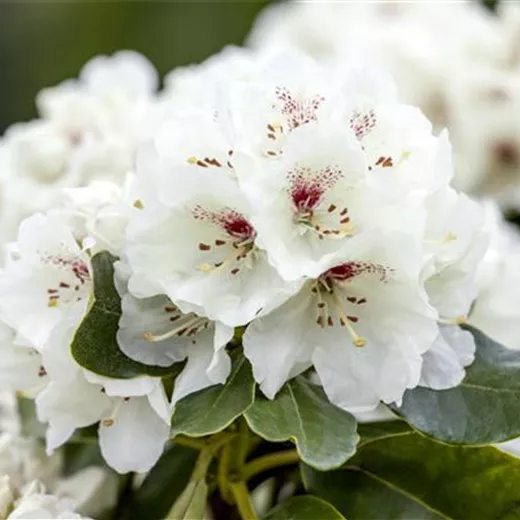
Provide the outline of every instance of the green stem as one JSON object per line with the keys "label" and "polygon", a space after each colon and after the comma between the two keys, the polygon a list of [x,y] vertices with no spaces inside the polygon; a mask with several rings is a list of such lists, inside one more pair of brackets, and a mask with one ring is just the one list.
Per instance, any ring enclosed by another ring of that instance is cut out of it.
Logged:
{"label": "green stem", "polygon": [[217,478],[219,489],[221,495],[223,500],[231,504],[233,501],[231,492],[229,486],[228,478],[230,457],[230,444],[225,444],[220,453],[218,471]]}
{"label": "green stem", "polygon": [[254,510],[249,493],[246,483],[242,480],[237,481],[230,481],[229,486],[235,500],[235,502],[241,517],[244,520],[259,520]]}
{"label": "green stem", "polygon": [[262,456],[246,464],[243,473],[246,481],[257,474],[279,466],[293,464],[297,463],[300,459],[296,450],[288,450],[286,451],[278,452]]}
{"label": "green stem", "polygon": [[180,435],[174,438],[174,442],[180,445],[192,448],[201,451],[207,447],[207,442],[202,439],[192,438],[182,435]]}
{"label": "green stem", "polygon": [[167,520],[178,520],[184,518],[187,510],[189,508],[195,493],[199,484],[205,480],[208,469],[214,456],[212,449],[208,446],[201,451],[197,460],[189,482],[186,487],[173,505],[166,517]]}

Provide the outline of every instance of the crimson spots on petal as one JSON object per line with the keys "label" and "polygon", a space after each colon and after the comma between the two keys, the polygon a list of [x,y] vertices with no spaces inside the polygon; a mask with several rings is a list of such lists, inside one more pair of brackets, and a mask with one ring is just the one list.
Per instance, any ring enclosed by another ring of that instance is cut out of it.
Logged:
{"label": "crimson spots on petal", "polygon": [[354,133],[358,140],[361,140],[373,131],[376,126],[377,122],[376,116],[374,111],[370,110],[367,112],[361,112],[356,110],[352,113],[349,121],[350,127]]}
{"label": "crimson spots on petal", "polygon": [[[322,197],[326,190],[332,188],[343,175],[342,171],[337,166],[328,166],[319,170],[314,170],[308,167],[298,166],[288,172],[287,176],[289,183],[289,192],[295,208],[298,211],[306,212],[314,209],[320,202]],[[335,206],[331,205],[328,212],[335,211]]]}
{"label": "crimson spots on petal", "polygon": [[288,127],[289,131],[312,121],[317,121],[317,112],[322,103],[326,100],[323,96],[316,95],[308,98],[296,99],[286,87],[276,87],[276,98],[281,102],[281,112],[287,119]]}
{"label": "crimson spots on petal", "polygon": [[331,268],[324,273],[321,278],[333,281],[342,282],[350,280],[362,274],[366,274],[379,276],[381,281],[387,281],[388,276],[392,271],[392,269],[386,266],[379,264],[367,262],[360,262],[355,261],[351,262],[347,262]]}

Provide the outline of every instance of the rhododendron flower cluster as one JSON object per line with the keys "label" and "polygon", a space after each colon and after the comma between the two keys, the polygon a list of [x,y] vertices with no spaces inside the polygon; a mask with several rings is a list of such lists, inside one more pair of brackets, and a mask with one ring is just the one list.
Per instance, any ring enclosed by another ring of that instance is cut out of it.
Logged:
{"label": "rhododendron flower cluster", "polygon": [[[39,419],[47,425],[46,441],[48,453],[65,443],[77,429],[98,423],[100,448],[108,464],[120,472],[149,470],[161,455],[178,401],[195,391],[226,382],[231,370],[230,350],[241,344],[262,393],[271,399],[297,374],[309,374],[322,386],[331,403],[352,413],[374,410],[380,402],[400,404],[405,391],[419,385],[441,390],[459,385],[474,355],[473,336],[460,328],[477,293],[475,272],[487,246],[481,207],[449,186],[452,175],[451,150],[447,133],[435,137],[430,123],[419,109],[400,103],[387,76],[373,69],[325,67],[301,55],[228,50],[208,64],[174,73],[148,113],[150,125],[124,141],[131,149],[119,168],[119,186],[106,181],[67,191],[65,202],[22,221],[16,242],[10,246],[0,278],[0,312],[4,322],[0,383],[35,399]],[[153,85],[144,62],[126,55],[110,67],[105,59],[90,64],[84,73],[86,84],[66,84],[45,101],[57,110],[73,100],[97,108],[84,114],[95,118],[96,146],[87,148],[89,120],[67,134],[69,150],[60,160],[75,162],[74,172],[86,172],[100,148],[113,160],[110,134],[98,133],[125,117],[136,118]],[[97,303],[101,275],[95,260],[104,250],[111,253],[116,294],[121,310],[116,337],[120,354],[150,369],[148,373],[116,377],[80,363],[70,349]],[[64,130],[51,116],[43,136],[30,136],[48,152],[47,131]],[[171,391],[158,371],[176,364],[180,367]]]}
{"label": "rhododendron flower cluster", "polygon": [[463,0],[455,2],[421,1],[401,2],[283,2],[267,7],[257,19],[249,37],[249,45],[256,49],[296,48],[318,59],[346,66],[354,62],[376,64],[390,71],[396,82],[402,99],[421,108],[438,129],[449,127],[452,137],[455,162],[455,182],[460,188],[480,196],[492,196],[508,207],[519,208],[520,150],[520,87],[520,5],[515,1],[497,2],[497,12],[493,13],[479,2]]}

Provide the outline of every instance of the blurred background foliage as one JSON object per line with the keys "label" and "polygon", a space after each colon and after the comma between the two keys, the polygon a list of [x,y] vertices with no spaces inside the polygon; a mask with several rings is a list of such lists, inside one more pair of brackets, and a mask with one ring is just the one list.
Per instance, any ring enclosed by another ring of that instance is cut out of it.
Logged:
{"label": "blurred background foliage", "polygon": [[[108,54],[121,49],[132,49],[141,52],[153,62],[162,76],[176,66],[202,61],[228,44],[242,44],[258,12],[273,0],[183,0],[156,1],[130,0],[113,1],[97,0],[84,1],[78,0],[32,1],[18,0],[6,1],[0,0],[0,69],[2,73],[0,84],[0,135],[12,123],[31,119],[36,115],[34,99],[39,90],[76,76],[84,63],[96,54]],[[498,0],[480,0],[492,10]]]}
{"label": "blurred background foliage", "polygon": [[4,2],[0,1],[0,69],[2,73],[0,84],[0,135],[11,123],[32,119],[36,114],[34,99],[39,90],[76,76],[84,63],[96,54],[109,54],[120,49],[132,49],[141,52],[152,61],[162,76],[176,66],[202,61],[228,44],[241,44],[248,32],[255,17],[262,8],[268,4],[269,0],[229,1],[115,1],[22,1]]}

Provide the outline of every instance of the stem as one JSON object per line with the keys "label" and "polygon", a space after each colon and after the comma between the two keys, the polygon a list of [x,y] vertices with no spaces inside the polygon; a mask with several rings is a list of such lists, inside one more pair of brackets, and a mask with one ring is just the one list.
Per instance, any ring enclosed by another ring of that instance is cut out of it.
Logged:
{"label": "stem", "polygon": [[220,453],[218,470],[217,479],[220,493],[224,501],[231,504],[233,501],[231,492],[229,486],[228,478],[230,458],[230,444],[226,444],[223,448]]}
{"label": "stem", "polygon": [[207,472],[214,455],[210,447],[207,447],[201,451],[197,460],[189,482],[184,490],[175,502],[166,516],[166,520],[177,520],[184,517],[186,511],[190,506],[196,490],[201,481],[205,480]]}
{"label": "stem", "polygon": [[234,498],[241,517],[244,520],[259,520],[253,508],[248,489],[246,483],[242,479],[237,481],[230,481],[229,486]]}
{"label": "stem", "polygon": [[192,438],[185,436],[178,436],[174,438],[174,442],[180,445],[192,448],[200,451],[206,448],[208,444],[204,440],[200,439]]}
{"label": "stem", "polygon": [[288,451],[277,452],[262,456],[246,464],[243,472],[245,481],[248,480],[257,474],[262,472],[279,466],[293,464],[297,463],[300,459],[296,450],[286,450]]}

